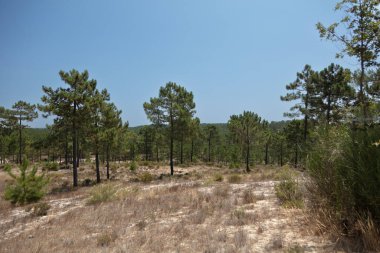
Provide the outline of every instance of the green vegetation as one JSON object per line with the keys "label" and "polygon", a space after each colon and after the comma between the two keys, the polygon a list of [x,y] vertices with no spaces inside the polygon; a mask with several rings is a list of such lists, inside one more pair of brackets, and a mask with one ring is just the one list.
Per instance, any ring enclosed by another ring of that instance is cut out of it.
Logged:
{"label": "green vegetation", "polygon": [[138,167],[137,163],[133,160],[130,164],[129,168],[131,171],[135,171]]}
{"label": "green vegetation", "polygon": [[[204,124],[196,116],[194,94],[172,81],[159,89],[158,95],[142,105],[151,125],[129,128],[128,123],[121,120],[121,112],[111,101],[110,95],[106,89],[98,90],[96,80],[90,78],[87,70],[80,72],[74,69],[68,72],[60,71],[59,75],[66,86],[54,89],[43,85],[42,103],[37,106],[23,101],[18,101],[9,109],[0,106],[0,164],[13,163],[22,163],[19,174],[13,174],[7,165],[7,172],[15,181],[5,188],[5,198],[15,204],[22,204],[37,201],[43,197],[47,180],[44,175],[38,175],[36,166],[28,171],[28,161],[21,156],[40,163],[47,171],[57,171],[64,161],[65,168],[72,166],[73,186],[78,187],[80,161],[95,162],[93,166],[97,183],[101,183],[101,168],[105,167],[105,176],[107,180],[118,171],[116,166],[110,170],[110,161],[124,161],[139,181],[149,183],[156,177],[147,171],[137,173],[138,163],[142,166],[141,170],[170,166],[170,175],[174,176],[174,166],[178,166],[179,170],[191,165],[229,168],[235,173],[239,173],[245,163],[245,171],[250,172],[254,165],[262,165],[261,178],[268,178],[281,172],[268,170],[274,165],[290,167],[304,171],[311,200],[310,207],[319,215],[323,213],[330,218],[320,222],[325,227],[337,227],[336,234],[348,236],[355,234],[361,243],[359,250],[379,250],[378,245],[372,242],[380,223],[380,64],[378,60],[380,49],[379,23],[380,12],[378,0],[341,0],[335,10],[343,12],[345,18],[327,27],[318,22],[317,27],[320,37],[343,45],[343,50],[337,55],[353,57],[360,67],[357,71],[332,63],[318,70],[306,64],[285,87],[285,94],[279,99],[290,104],[290,109],[283,114],[291,121],[268,122],[253,111],[245,111],[232,115],[226,124]],[[293,174],[286,168],[280,177],[281,181],[275,187],[276,194],[283,206],[294,208],[303,207],[306,189],[300,187],[298,174]],[[89,203],[94,204],[113,200],[117,190],[113,184],[103,184],[93,188]],[[37,107],[45,117],[54,116],[53,124],[44,129],[27,129],[26,123],[38,118]],[[231,215],[232,223],[244,224],[239,220],[246,219],[247,214],[242,210],[237,210]],[[240,183],[243,177],[239,174],[229,174],[225,179],[230,183]],[[254,193],[247,191],[243,197],[244,204],[255,202]],[[217,173],[207,178],[211,182],[223,182],[224,175]],[[190,174],[198,179],[203,177],[197,170]],[[93,185],[91,179],[85,179],[83,186]],[[109,239],[106,235],[99,244],[106,245]],[[291,251],[299,252],[300,248],[294,247]],[[41,214],[45,212],[41,204]]]}
{"label": "green vegetation", "polygon": [[48,182],[48,181],[44,174],[40,175],[37,175],[37,167],[33,167],[32,169],[28,169],[29,163],[27,159],[23,159],[23,163],[19,167],[19,175],[12,173],[11,167],[7,166],[6,170],[8,174],[14,181],[6,187],[4,194],[5,199],[10,201],[13,204],[23,204],[28,203],[35,202],[41,199],[45,194],[44,189]]}
{"label": "green vegetation", "polygon": [[114,200],[116,196],[117,190],[118,190],[116,186],[110,183],[105,183],[107,184],[101,184],[96,186],[92,189],[90,193],[90,197],[88,201],[88,204],[93,205]]}
{"label": "green vegetation", "polygon": [[154,178],[153,179],[153,175],[148,172],[143,172],[143,173],[139,175],[139,180],[142,182],[147,183],[151,182]]}
{"label": "green vegetation", "polygon": [[44,202],[40,203],[38,203],[34,205],[32,211],[33,209],[32,214],[35,216],[46,216],[48,212],[48,211],[51,207],[48,203]]}
{"label": "green vegetation", "polygon": [[230,183],[237,184],[235,183],[240,183],[242,179],[240,175],[236,174],[231,174],[233,175],[229,175],[228,178],[228,182]]}
{"label": "green vegetation", "polygon": [[287,208],[299,208],[303,207],[303,196],[302,192],[303,192],[299,184],[292,174],[289,170],[284,170],[281,177],[282,178],[281,182],[276,185],[275,184],[275,189],[276,195],[280,201],[283,206]]}
{"label": "green vegetation", "polygon": [[58,171],[59,167],[59,164],[55,162],[46,162],[44,165],[44,169],[48,171]]}

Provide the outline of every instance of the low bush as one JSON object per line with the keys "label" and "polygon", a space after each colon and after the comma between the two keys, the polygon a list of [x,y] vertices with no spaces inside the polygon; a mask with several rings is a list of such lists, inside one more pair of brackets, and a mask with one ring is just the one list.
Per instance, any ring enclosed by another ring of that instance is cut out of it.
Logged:
{"label": "low bush", "polygon": [[113,184],[108,183],[106,184],[101,184],[94,187],[90,192],[90,197],[88,201],[88,204],[93,204],[91,205],[98,204],[99,204],[103,202],[106,202],[114,200],[116,195],[117,189]]}
{"label": "low bush", "polygon": [[138,178],[139,178],[139,181],[146,183],[148,183],[152,181],[153,179],[153,175],[148,172],[142,172],[144,173],[140,174]]}
{"label": "low bush", "polygon": [[240,183],[242,180],[241,176],[237,174],[233,174],[228,177],[228,182],[231,183]]}
{"label": "low bush", "polygon": [[135,171],[136,170],[138,166],[136,162],[134,161],[132,161],[129,166],[130,171]]}
{"label": "low bush", "polygon": [[233,162],[229,163],[229,168],[232,169],[239,169],[241,166],[241,164],[236,162]]}
{"label": "low bush", "polygon": [[214,173],[213,180],[213,181],[220,182],[224,181],[223,180],[223,175],[219,174],[221,173],[216,173],[215,175]]}
{"label": "low bush", "polygon": [[48,211],[51,207],[48,203],[44,202],[43,203],[39,203],[34,205],[33,208],[32,214],[35,216],[46,216],[48,212]]}
{"label": "low bush", "polygon": [[27,203],[36,202],[42,198],[45,194],[45,188],[48,184],[48,180],[45,176],[45,174],[37,175],[37,167],[35,166],[30,170],[28,169],[29,163],[25,158],[19,168],[19,175],[13,174],[10,166],[6,166],[6,170],[9,176],[13,178],[13,182],[5,187],[4,198],[9,201],[13,204],[23,204]]}
{"label": "low bush", "polygon": [[254,223],[257,219],[256,215],[253,213],[249,213],[247,212],[243,209],[236,209],[238,210],[234,210],[230,215],[230,220],[229,218],[226,222],[226,225],[235,226],[242,226]]}
{"label": "low bush", "polygon": [[59,169],[59,164],[55,162],[46,162],[44,165],[44,169],[48,171],[58,171]]}
{"label": "low bush", "polygon": [[[307,167],[312,180],[311,195],[312,201],[310,201],[314,210],[321,210],[328,215],[329,219],[323,219],[322,222],[328,222],[324,226],[340,229],[340,231],[334,231],[337,238],[344,234],[346,238],[356,239],[352,243],[356,245],[355,251],[376,251],[380,250],[380,243],[374,244],[372,238],[379,238],[379,231],[371,227],[379,227],[380,223],[380,147],[379,143],[380,139],[380,126],[358,126],[349,126],[331,127],[328,129],[320,129],[316,134],[316,142],[309,156]],[[373,222],[373,226],[366,222],[366,220]],[[365,226],[360,226],[360,224],[368,224]]]}
{"label": "low bush", "polygon": [[97,241],[97,245],[101,247],[107,247],[117,239],[117,237],[116,233],[103,233],[99,235],[98,234]]}
{"label": "low bush", "polygon": [[257,199],[257,198],[254,193],[251,189],[246,189],[243,193],[243,204],[248,204],[255,203]]}
{"label": "low bush", "polygon": [[303,205],[303,195],[299,185],[297,181],[292,178],[290,178],[282,181],[275,186],[275,189],[276,195],[280,201],[283,206],[289,208],[301,208]]}

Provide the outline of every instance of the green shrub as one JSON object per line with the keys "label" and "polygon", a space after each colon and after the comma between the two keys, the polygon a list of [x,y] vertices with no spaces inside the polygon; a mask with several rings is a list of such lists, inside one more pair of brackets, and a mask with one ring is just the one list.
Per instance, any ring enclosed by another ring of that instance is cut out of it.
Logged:
{"label": "green shrub", "polygon": [[303,206],[303,197],[302,192],[297,181],[296,182],[293,178],[289,178],[282,181],[275,186],[275,189],[276,195],[280,201],[283,206],[289,208],[299,208]]}
{"label": "green shrub", "polygon": [[129,168],[131,171],[135,171],[137,168],[138,167],[136,162],[134,161],[133,160],[130,164]]}
{"label": "green shrub", "polygon": [[97,241],[97,245],[101,247],[107,247],[117,239],[117,234],[113,232],[114,233],[103,233],[99,235],[98,234]]}
{"label": "green shrub", "polygon": [[35,165],[30,171],[28,168],[29,162],[24,158],[22,165],[19,166],[19,175],[13,174],[10,166],[6,166],[6,170],[10,177],[11,177],[15,180],[12,183],[6,186],[4,194],[5,199],[10,201],[13,204],[23,204],[27,203],[36,202],[42,198],[45,194],[45,188],[48,183],[48,179],[46,178],[44,174],[37,176],[37,168]]}
{"label": "green shrub", "polygon": [[148,183],[152,181],[153,179],[153,175],[148,172],[145,172],[139,175],[139,179],[141,182]]}
{"label": "green shrub", "polygon": [[88,204],[97,204],[114,200],[116,195],[117,189],[113,184],[100,184],[102,185],[95,186],[90,192],[90,197],[88,201]]}
{"label": "green shrub", "polygon": [[59,164],[55,162],[46,162],[44,165],[44,169],[48,171],[58,171],[59,169]]}
{"label": "green shrub", "polygon": [[224,181],[223,180],[223,175],[219,174],[221,173],[216,173],[215,175],[214,173],[213,180],[213,181],[220,182]]}
{"label": "green shrub", "polygon": [[43,203],[39,203],[34,205],[32,213],[35,216],[46,216],[48,211],[49,210],[51,206],[48,203],[44,202]]}
{"label": "green shrub", "polygon": [[229,168],[232,169],[239,169],[241,166],[241,164],[237,162],[233,162],[229,163]]}
{"label": "green shrub", "polygon": [[240,175],[236,174],[233,174],[228,177],[228,182],[231,183],[240,183],[242,179]]}
{"label": "green shrub", "polygon": [[[343,127],[331,127],[327,130],[322,128],[317,134],[317,141],[308,159],[308,170],[315,187],[312,197],[321,198],[328,203],[323,206],[334,215],[336,220],[346,220],[354,226],[348,228],[345,233],[353,232],[356,230],[354,225],[359,219],[368,218],[373,219],[376,224],[380,224],[380,147],[379,143],[380,139],[380,126],[362,126],[353,128]],[[365,235],[361,232],[362,240],[364,240]]]}

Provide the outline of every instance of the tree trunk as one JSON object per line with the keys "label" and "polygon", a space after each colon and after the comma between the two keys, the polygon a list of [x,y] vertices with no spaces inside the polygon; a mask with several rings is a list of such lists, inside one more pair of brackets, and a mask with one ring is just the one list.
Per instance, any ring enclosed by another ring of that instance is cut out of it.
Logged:
{"label": "tree trunk", "polygon": [[296,144],[295,147],[295,167],[297,167],[298,163],[298,144]]}
{"label": "tree trunk", "polygon": [[68,169],[68,143],[67,134],[66,132],[65,145],[65,168]]}
{"label": "tree trunk", "polygon": [[22,162],[22,131],[21,127],[22,129],[22,123],[21,116],[20,114],[19,123],[19,157],[18,161],[20,165]]}
{"label": "tree trunk", "polygon": [[156,161],[159,162],[159,149],[157,143],[156,146]]}
{"label": "tree trunk", "polygon": [[99,153],[97,148],[95,156],[96,168],[96,173],[97,183],[100,183],[101,180],[100,177],[99,160]]}
{"label": "tree trunk", "polygon": [[148,161],[148,140],[147,131],[145,131],[145,161]]}
{"label": "tree trunk", "polygon": [[180,163],[183,164],[183,141],[181,138],[180,147]]}
{"label": "tree trunk", "polygon": [[73,173],[73,186],[76,187],[78,186],[78,181],[77,162],[77,138],[76,119],[76,101],[74,101],[73,120],[73,130],[72,128],[73,134]]}
{"label": "tree trunk", "polygon": [[108,181],[110,177],[109,172],[109,144],[107,144],[106,153],[106,169],[107,175],[107,179]]}
{"label": "tree trunk", "polygon": [[331,86],[329,89],[329,93],[327,99],[327,107],[326,120],[327,125],[329,125],[330,121],[331,104]]}
{"label": "tree trunk", "polygon": [[208,141],[208,162],[211,162],[211,136],[210,134]]}
{"label": "tree trunk", "polygon": [[[170,111],[170,172],[172,177],[174,175],[174,171],[173,154],[174,136],[174,128],[173,124],[174,124],[173,114],[171,110]],[[172,104],[171,107],[172,109]]]}
{"label": "tree trunk", "polygon": [[269,159],[268,154],[269,144],[270,143],[266,142],[265,149],[265,165],[268,165],[268,157]]}
{"label": "tree trunk", "polygon": [[282,168],[283,164],[283,143],[281,140],[280,149],[280,165]]}
{"label": "tree trunk", "polygon": [[191,143],[191,149],[190,158],[191,164],[193,162],[193,158],[194,146],[194,140],[192,140]]}
{"label": "tree trunk", "polygon": [[81,150],[80,152],[79,138],[77,138],[77,167],[81,166],[80,165],[80,159],[81,155],[80,157]]}
{"label": "tree trunk", "polygon": [[247,145],[246,161],[246,172],[250,172],[249,164],[250,150],[249,132],[248,127],[247,128],[247,133],[246,131],[247,137],[246,135],[247,139],[246,141]]}

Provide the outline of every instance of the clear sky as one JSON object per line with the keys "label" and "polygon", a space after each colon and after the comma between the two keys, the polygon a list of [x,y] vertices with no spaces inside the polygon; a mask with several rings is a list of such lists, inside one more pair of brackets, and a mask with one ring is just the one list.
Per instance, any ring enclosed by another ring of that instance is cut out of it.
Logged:
{"label": "clear sky", "polygon": [[[176,82],[194,93],[197,113],[202,122],[211,123],[227,122],[230,115],[241,113],[245,110],[254,111],[267,120],[281,120],[290,105],[280,101],[280,96],[285,94],[285,85],[294,80],[296,74],[306,63],[318,70],[335,61],[347,67],[356,67],[351,59],[336,61],[335,54],[340,48],[332,42],[321,41],[314,25],[319,21],[328,24],[339,19],[339,14],[334,12],[335,0],[276,0],[272,1],[258,0],[69,0],[62,1],[54,0],[0,0],[0,106],[9,107],[19,100],[35,103],[40,103],[42,85],[57,87],[65,85],[58,76],[59,69],[67,71],[74,68],[80,71],[87,69],[91,78],[97,79],[99,88],[107,88],[111,95],[111,99],[123,113],[123,120],[128,120],[131,126],[149,123],[142,106],[150,97],[158,95],[159,87],[170,81]],[[39,118],[31,126],[42,127],[49,121]]]}

